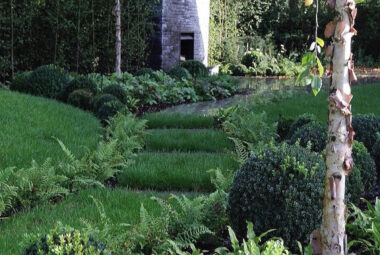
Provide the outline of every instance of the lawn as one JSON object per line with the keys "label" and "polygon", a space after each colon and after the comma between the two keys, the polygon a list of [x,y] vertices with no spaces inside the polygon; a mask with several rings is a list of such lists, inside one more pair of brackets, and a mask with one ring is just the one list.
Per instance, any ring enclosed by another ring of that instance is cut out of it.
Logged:
{"label": "lawn", "polygon": [[232,148],[232,142],[228,140],[226,136],[223,131],[219,130],[201,129],[195,129],[191,130],[187,129],[155,129],[150,131],[150,133],[147,138],[146,149],[149,151],[170,152],[171,151],[192,152],[196,151],[211,152],[222,152],[226,150]]}
{"label": "lawn", "polygon": [[[270,119],[274,121],[278,120],[279,116],[290,117],[294,118],[302,114],[307,112],[315,114],[321,121],[326,122],[327,120],[327,99],[328,95],[326,91],[323,91],[316,96],[309,94],[303,96],[286,99],[282,101],[261,106],[255,108],[257,112],[265,111]],[[380,83],[375,84],[370,84],[362,86],[354,86],[352,93],[354,96],[352,102],[352,106],[353,114],[364,113],[373,113],[376,115],[380,116]]]}
{"label": "lawn", "polygon": [[88,149],[92,150],[97,144],[100,138],[101,128],[99,121],[92,115],[83,111],[65,104],[60,103],[56,101],[2,90],[0,90],[0,156],[0,169],[11,166],[24,167],[29,166],[32,159],[39,162],[43,161],[48,157],[52,158],[53,163],[65,158],[58,144],[52,137],[56,137],[63,141],[66,145],[75,155],[80,156],[84,154]]}
{"label": "lawn", "polygon": [[83,227],[81,218],[94,223],[98,223],[100,218],[96,207],[90,195],[102,202],[108,217],[110,218],[112,222],[133,224],[138,222],[141,204],[143,203],[148,212],[158,215],[161,210],[151,198],[153,196],[157,196],[163,198],[167,198],[171,195],[167,193],[135,192],[122,189],[116,189],[112,190],[104,189],[82,191],[54,205],[47,204],[36,207],[32,210],[19,213],[17,216],[6,219],[0,223],[0,255],[21,254],[22,248],[19,244],[23,239],[24,234],[29,233],[45,233],[55,226],[58,221],[70,226],[77,228]]}
{"label": "lawn", "polygon": [[212,191],[214,188],[210,181],[210,174],[208,170],[218,168],[222,170],[230,170],[234,171],[238,168],[238,164],[229,155],[218,153],[140,153],[135,165],[125,170],[119,177],[119,181],[121,185],[139,189],[170,190],[179,190]]}
{"label": "lawn", "polygon": [[179,114],[157,113],[150,113],[143,116],[142,118],[148,121],[148,128],[153,129],[175,128],[178,129],[205,129],[210,128],[210,129],[214,128],[215,124],[214,120],[212,116],[194,115]]}

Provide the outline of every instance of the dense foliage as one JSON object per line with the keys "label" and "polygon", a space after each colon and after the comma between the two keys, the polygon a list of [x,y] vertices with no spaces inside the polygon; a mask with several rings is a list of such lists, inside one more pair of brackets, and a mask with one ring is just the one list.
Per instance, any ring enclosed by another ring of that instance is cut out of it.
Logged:
{"label": "dense foliage", "polygon": [[106,255],[111,253],[107,248],[105,244],[97,241],[90,235],[86,231],[82,231],[76,230],[70,227],[65,227],[59,224],[47,234],[43,236],[27,236],[27,241],[25,241],[28,246],[22,254],[23,255],[37,255],[60,254],[73,254],[96,255]]}
{"label": "dense foliage", "polygon": [[[68,70],[83,73],[97,72],[104,73],[112,73],[114,69],[115,41],[113,8],[114,8],[114,1],[93,0],[89,1],[64,0],[48,1],[19,1],[11,0],[0,3],[0,66],[0,81],[11,80],[13,66],[15,73],[26,70],[33,70],[39,66],[54,63]],[[156,1],[146,0],[124,0],[122,4],[121,20],[122,24],[122,70],[129,71],[134,71],[149,61],[148,57],[151,50],[150,37],[153,35]]]}
{"label": "dense foliage", "polygon": [[374,114],[359,114],[355,116],[354,115],[352,122],[353,127],[355,131],[355,139],[358,141],[362,142],[366,147],[371,154],[372,150],[372,149],[377,139],[377,133],[380,132],[380,118],[375,116]]}
{"label": "dense foliage", "polygon": [[[253,0],[243,1],[225,0],[213,0],[211,4],[210,35],[210,49],[209,59],[212,64],[227,62],[238,64],[246,52],[259,49],[262,52],[270,56],[275,57],[278,51],[288,57],[292,54],[296,56],[309,46],[312,39],[309,35],[313,33],[315,16],[314,8],[305,8],[303,1],[293,0],[282,1],[270,0],[259,1]],[[378,64],[380,60],[379,50],[373,50],[371,45],[378,45],[378,37],[372,35],[379,34],[379,28],[377,25],[380,21],[380,17],[379,12],[380,4],[378,0],[368,0],[358,3],[359,14],[356,22],[358,31],[362,31],[358,35],[354,40],[353,45],[353,52],[359,64],[372,66]],[[320,27],[324,27],[332,19],[333,15],[326,1],[320,1],[319,20]],[[249,67],[245,60],[243,64]]]}
{"label": "dense foliage", "polygon": [[[307,244],[309,235],[319,223],[321,218],[321,203],[320,196],[323,192],[324,176],[324,164],[320,155],[311,152],[301,147],[291,146],[284,143],[278,147],[269,148],[263,152],[253,156],[249,159],[235,175],[232,187],[230,192],[228,208],[232,226],[239,236],[244,236],[246,225],[246,221],[252,221],[257,231],[262,232],[271,228],[276,229],[276,235],[283,237],[286,244],[294,249],[296,248],[295,239]],[[293,228],[296,224],[297,228]]]}
{"label": "dense foliage", "polygon": [[304,125],[299,128],[292,136],[289,141],[292,145],[299,141],[300,145],[303,147],[308,147],[310,142],[310,149],[315,152],[321,152],[325,149],[327,142],[327,126],[322,124],[318,122],[311,122],[309,123]]}

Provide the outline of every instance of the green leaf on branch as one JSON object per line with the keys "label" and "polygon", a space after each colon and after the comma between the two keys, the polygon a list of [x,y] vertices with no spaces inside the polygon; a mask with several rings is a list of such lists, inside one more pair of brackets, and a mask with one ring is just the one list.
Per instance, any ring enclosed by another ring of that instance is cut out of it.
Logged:
{"label": "green leaf on branch", "polygon": [[319,77],[313,77],[311,84],[312,89],[315,96],[318,94],[322,87],[322,79]]}
{"label": "green leaf on branch", "polygon": [[324,73],[324,68],[319,58],[316,58],[319,72],[319,76],[322,77]]}
{"label": "green leaf on branch", "polygon": [[325,44],[324,40],[318,37],[317,39],[317,43],[323,48]]}
{"label": "green leaf on branch", "polygon": [[[306,68],[303,72],[298,75],[296,82],[296,84],[300,84],[300,82],[308,78],[309,77],[311,77],[310,73],[309,68]],[[306,85],[310,84],[311,80],[310,82],[305,84]]]}
{"label": "green leaf on branch", "polygon": [[303,67],[310,66],[314,63],[315,58],[314,53],[310,52],[309,52],[305,54],[304,54],[302,58],[302,65]]}

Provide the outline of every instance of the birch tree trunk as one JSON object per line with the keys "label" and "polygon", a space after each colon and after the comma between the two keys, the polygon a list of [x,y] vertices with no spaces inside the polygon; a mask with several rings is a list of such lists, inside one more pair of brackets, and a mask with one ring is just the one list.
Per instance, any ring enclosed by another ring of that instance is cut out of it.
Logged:
{"label": "birch tree trunk", "polygon": [[325,190],[323,208],[323,218],[321,230],[315,230],[311,236],[311,242],[313,250],[313,254],[332,255],[347,255],[347,238],[345,231],[347,208],[344,203],[345,195],[345,178],[350,172],[353,166],[352,153],[352,148],[354,133],[352,125],[351,101],[352,97],[351,90],[351,81],[356,81],[356,77],[354,73],[351,49],[351,38],[357,32],[353,27],[357,11],[354,0],[328,0],[330,7],[335,9],[337,13],[336,19],[328,24],[325,30],[325,37],[332,37],[332,42],[325,54],[332,57],[329,71],[331,75],[328,104],[329,106],[328,115],[328,141],[325,160],[326,164]]}
{"label": "birch tree trunk", "polygon": [[116,20],[115,24],[116,32],[116,46],[115,44],[116,51],[116,55],[115,72],[117,73],[121,73],[121,15],[120,0],[116,0],[114,13],[115,15]]}

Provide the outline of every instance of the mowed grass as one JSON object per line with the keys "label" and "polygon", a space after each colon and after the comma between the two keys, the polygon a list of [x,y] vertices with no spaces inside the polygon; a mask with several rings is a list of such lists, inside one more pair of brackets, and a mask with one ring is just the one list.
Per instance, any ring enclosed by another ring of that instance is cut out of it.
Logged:
{"label": "mowed grass", "polygon": [[[112,190],[104,189],[93,189],[80,192],[58,203],[52,205],[48,204],[41,205],[29,211],[21,212],[10,218],[8,218],[0,222],[0,254],[5,255],[22,254],[22,248],[19,244],[23,239],[24,234],[30,233],[39,234],[46,233],[58,223],[56,222],[61,222],[65,225],[80,229],[82,227],[81,218],[96,224],[100,221],[98,211],[91,197],[92,196],[100,201],[104,205],[105,211],[110,220],[115,223],[123,223],[134,224],[138,222],[140,218],[140,208],[142,203],[149,213],[159,216],[160,208],[151,198],[153,196],[169,199],[170,193],[135,192],[124,189],[116,189]],[[192,194],[186,194],[192,197]]]}
{"label": "mowed grass", "polygon": [[[261,106],[254,108],[257,112],[265,111],[270,120],[277,121],[280,115],[287,117],[291,117],[295,118],[300,115],[307,112],[315,114],[321,121],[326,122],[328,117],[327,112],[328,107],[327,102],[328,95],[327,91],[323,91],[316,96],[310,94],[306,94],[302,96],[293,97],[282,101]],[[354,87],[352,93],[354,96],[352,102],[352,108],[353,114],[366,113],[373,113],[378,116],[380,116],[380,83],[375,84],[371,84]]]}
{"label": "mowed grass", "polygon": [[65,157],[57,143],[52,137],[58,138],[78,157],[85,153],[89,149],[93,149],[97,144],[100,138],[101,127],[99,121],[90,114],[65,104],[52,100],[1,90],[0,91],[0,169],[12,166],[21,167],[28,167],[33,159],[39,162],[43,161],[48,157],[52,158],[53,162],[57,162]]}
{"label": "mowed grass", "polygon": [[167,152],[179,151],[182,152],[222,152],[226,150],[232,148],[232,143],[226,136],[223,131],[219,130],[199,129],[188,130],[182,129],[155,129],[149,131],[149,135],[147,136],[146,147],[146,151]]}
{"label": "mowed grass", "polygon": [[222,170],[230,170],[235,171],[238,167],[236,161],[226,154],[218,153],[139,153],[136,164],[125,170],[119,177],[119,184],[133,188],[142,189],[151,189],[164,191],[168,190],[189,191],[213,191],[214,188],[210,181],[210,174],[208,170],[218,168]]}
{"label": "mowed grass", "polygon": [[150,113],[143,116],[142,119],[148,120],[148,128],[153,129],[163,129],[167,128],[186,129],[205,129],[209,128],[210,129],[214,128],[215,123],[212,116],[194,115],[177,114],[159,113]]}

